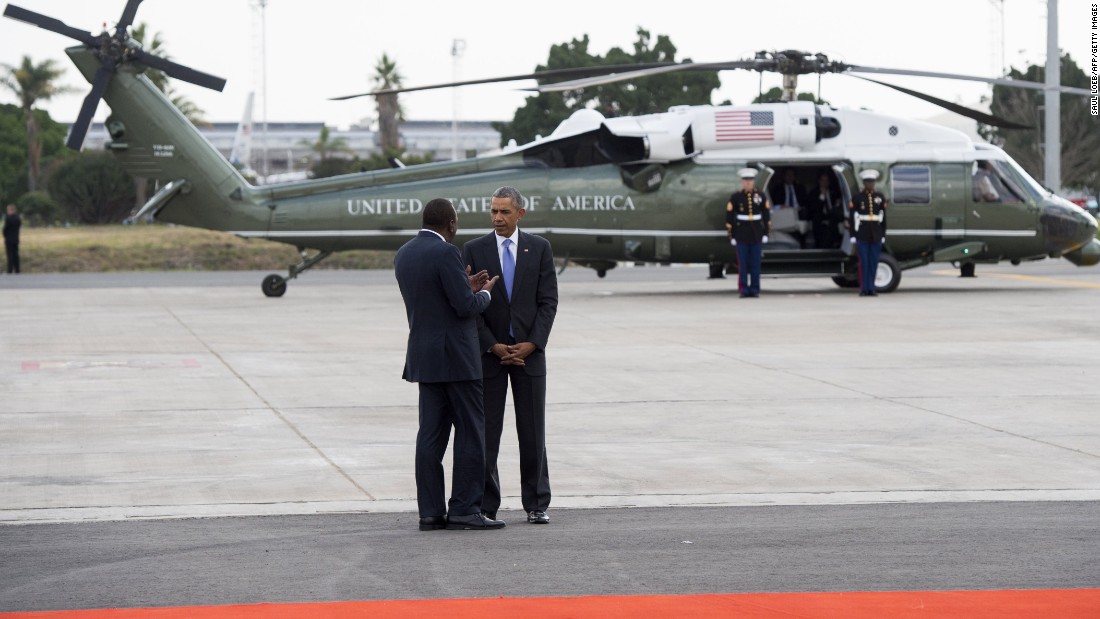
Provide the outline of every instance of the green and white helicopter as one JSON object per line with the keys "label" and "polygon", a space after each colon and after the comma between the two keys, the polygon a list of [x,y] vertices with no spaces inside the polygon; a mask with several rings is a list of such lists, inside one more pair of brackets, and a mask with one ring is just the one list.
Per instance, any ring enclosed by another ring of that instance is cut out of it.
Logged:
{"label": "green and white helicopter", "polygon": [[[524,230],[549,238],[558,256],[595,270],[601,278],[619,262],[706,263],[717,277],[737,260],[725,232],[725,204],[739,183],[735,171],[748,165],[760,169],[756,184],[765,191],[780,181],[771,172],[790,168],[801,185],[812,186],[825,174],[846,206],[862,170],[879,170],[880,187],[890,202],[887,239],[875,283],[880,292],[896,289],[903,270],[935,262],[956,264],[964,275],[973,275],[975,263],[1022,262],[1060,256],[1085,267],[1100,263],[1097,221],[1083,209],[1043,188],[1003,151],[946,128],[865,111],[832,108],[804,101],[738,106],[684,106],[645,116],[606,118],[591,109],[577,112],[548,136],[481,157],[266,186],[251,186],[142,73],[151,66],[181,80],[221,91],[225,81],[144,52],[127,34],[141,0],[129,0],[114,33],[93,34],[11,4],[3,14],[80,41],[65,51],[92,86],[68,139],[70,148],[80,149],[100,98],[110,105],[107,148],[132,175],[159,180],[160,189],[134,216],[294,245],[303,257],[286,275],[269,275],[261,282],[264,295],[283,296],[288,282],[336,251],[397,248],[418,231],[422,206],[435,197],[451,198],[464,224],[457,242],[488,233],[490,193],[503,184],[516,187],[526,196]],[[914,73],[829,62],[824,56],[792,51],[758,55],[755,59],[722,63],[600,68],[546,72],[477,82],[539,78],[541,90],[567,90],[675,70],[773,69],[784,73],[789,93],[799,73],[845,72]],[[805,218],[774,212],[772,237],[763,254],[764,275],[828,275],[840,286],[855,285],[856,263],[841,223],[827,242],[812,243]],[[977,190],[978,164],[996,186],[996,200]],[[942,105],[992,124],[1001,120],[936,99]],[[570,78],[567,82],[544,84],[550,78]]]}

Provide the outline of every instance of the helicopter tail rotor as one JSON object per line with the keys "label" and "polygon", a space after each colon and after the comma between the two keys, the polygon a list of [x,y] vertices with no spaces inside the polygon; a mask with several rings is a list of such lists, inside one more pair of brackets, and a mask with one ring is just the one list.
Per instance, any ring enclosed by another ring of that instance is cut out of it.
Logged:
{"label": "helicopter tail rotor", "polygon": [[112,36],[108,31],[97,35],[70,26],[59,20],[10,4],[4,9],[4,16],[31,24],[77,40],[93,51],[101,64],[92,81],[92,87],[84,101],[76,121],[72,126],[66,145],[73,150],[80,150],[95,113],[113,74],[124,64],[134,62],[146,67],[161,70],[170,77],[211,89],[221,91],[226,83],[224,79],[192,69],[146,52],[131,38],[129,31],[142,0],[129,0]]}
{"label": "helicopter tail rotor", "polygon": [[86,96],[82,105],[76,121],[72,126],[66,144],[68,148],[79,151],[81,147],[93,117],[98,107],[98,103],[102,98],[108,82],[115,68],[104,63],[97,71],[92,84],[92,88]]}

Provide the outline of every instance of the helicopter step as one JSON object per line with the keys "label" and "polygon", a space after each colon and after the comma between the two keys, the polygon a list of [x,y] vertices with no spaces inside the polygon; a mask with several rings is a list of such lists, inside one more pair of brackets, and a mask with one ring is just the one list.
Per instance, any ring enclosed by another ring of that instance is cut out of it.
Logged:
{"label": "helicopter step", "polygon": [[300,274],[309,269],[332,254],[332,250],[321,251],[316,255],[309,257],[305,248],[299,247],[298,251],[304,260],[296,265],[289,265],[289,276],[285,278],[277,274],[270,274],[263,279],[261,286],[263,294],[268,297],[280,297],[285,294],[288,280],[294,279]]}

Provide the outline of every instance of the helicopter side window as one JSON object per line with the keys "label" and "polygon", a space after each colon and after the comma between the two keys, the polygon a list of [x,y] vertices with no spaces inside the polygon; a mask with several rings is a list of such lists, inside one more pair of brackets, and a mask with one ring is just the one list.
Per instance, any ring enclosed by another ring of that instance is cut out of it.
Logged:
{"label": "helicopter side window", "polygon": [[895,166],[891,171],[892,204],[920,204],[925,205],[931,203],[931,174],[929,166]]}

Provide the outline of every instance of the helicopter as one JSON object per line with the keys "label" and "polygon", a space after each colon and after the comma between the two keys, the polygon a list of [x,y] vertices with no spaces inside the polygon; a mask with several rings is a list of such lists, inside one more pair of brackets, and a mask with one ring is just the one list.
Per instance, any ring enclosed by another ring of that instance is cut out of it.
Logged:
{"label": "helicopter", "polygon": [[[141,0],[129,0],[114,33],[93,34],[10,4],[3,14],[80,41],[65,52],[92,86],[66,143],[79,151],[100,98],[112,111],[105,124],[110,138],[105,147],[129,173],[161,182],[160,189],[131,216],[294,245],[302,257],[285,275],[266,275],[260,286],[266,297],[282,297],[289,282],[337,251],[398,248],[419,230],[421,209],[433,198],[448,197],[460,215],[488,218],[491,191],[508,184],[524,194],[524,230],[548,238],[565,261],[592,268],[600,278],[621,262],[707,263],[714,278],[731,269],[736,257],[725,236],[725,207],[740,167],[758,168],[757,185],[764,192],[775,186],[778,168],[805,184],[824,175],[848,205],[859,172],[875,169],[891,205],[888,235],[874,284],[881,293],[897,289],[903,270],[936,262],[957,264],[963,275],[973,275],[976,264],[1063,257],[1080,266],[1100,263],[1097,221],[1081,208],[1043,188],[999,147],[974,143],[961,132],[911,120],[794,100],[738,106],[679,106],[662,113],[605,119],[597,110],[578,110],[550,135],[470,160],[432,163],[297,182],[252,187],[143,74],[146,67],[160,69],[171,77],[220,91],[225,81],[145,52],[127,33]],[[784,71],[784,90],[792,95],[798,73],[853,70],[824,56],[788,50],[738,62],[569,69],[388,92],[517,79],[568,79],[538,88],[566,90],[669,71],[743,69]],[[822,275],[844,288],[856,285],[857,264],[842,228],[835,229],[841,239],[809,244],[805,220],[776,214],[763,261],[764,275]],[[988,201],[974,189],[979,167],[996,183],[998,200]],[[489,233],[489,225],[461,229],[458,242]],[[962,107],[960,112],[994,125],[1004,120]]]}

